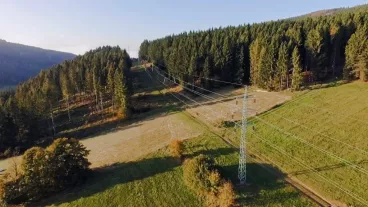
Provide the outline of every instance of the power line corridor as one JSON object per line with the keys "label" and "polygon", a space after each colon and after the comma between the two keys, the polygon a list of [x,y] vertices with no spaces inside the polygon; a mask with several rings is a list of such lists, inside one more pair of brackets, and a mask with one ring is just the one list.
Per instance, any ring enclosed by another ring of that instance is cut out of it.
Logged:
{"label": "power line corridor", "polygon": [[[368,201],[366,197],[359,195],[352,190],[346,188],[317,170],[311,163],[307,163],[303,160],[296,157],[292,154],[264,137],[257,129],[260,124],[271,129],[277,133],[282,134],[282,139],[296,142],[306,148],[316,151],[330,160],[341,163],[355,172],[368,177],[368,170],[353,161],[319,146],[304,138],[290,132],[274,123],[262,118],[267,115],[278,117],[313,133],[324,137],[335,143],[337,143],[352,150],[358,151],[367,156],[367,151],[313,129],[310,128],[296,121],[278,114],[277,109],[263,113],[262,117],[258,115],[261,113],[257,107],[250,107],[248,103],[253,103],[253,105],[262,105],[266,98],[255,95],[253,88],[249,90],[245,85],[245,90],[243,95],[231,96],[213,91],[183,80],[165,71],[154,65],[150,68],[145,70],[151,79],[161,84],[168,89],[175,87],[180,87],[184,90],[175,93],[169,89],[169,94],[178,101],[183,104],[184,109],[191,111],[194,117],[199,119],[208,125],[218,128],[222,124],[226,123],[233,126],[226,138],[237,144],[239,149],[239,180],[241,184],[245,184],[247,176],[246,171],[247,147],[258,155],[263,157],[274,166],[283,169],[282,165],[272,159],[267,155],[256,149],[254,145],[254,141],[248,143],[247,136],[270,148],[282,156],[288,157],[288,159],[303,169],[308,169],[316,178],[320,182],[324,182],[342,193],[346,194],[359,203],[368,206]],[[230,82],[212,79],[207,79],[210,81],[218,81],[223,84],[227,84],[239,86],[239,84]],[[327,203],[331,204],[328,200],[317,193],[317,197]],[[302,100],[294,99],[284,104],[297,103]],[[235,103],[228,102],[229,99],[235,99]],[[220,105],[220,109],[215,107],[214,104]],[[250,116],[252,124],[248,124]],[[220,124],[217,120],[221,120]],[[234,117],[237,113],[237,118]],[[286,173],[288,171],[282,170]]]}

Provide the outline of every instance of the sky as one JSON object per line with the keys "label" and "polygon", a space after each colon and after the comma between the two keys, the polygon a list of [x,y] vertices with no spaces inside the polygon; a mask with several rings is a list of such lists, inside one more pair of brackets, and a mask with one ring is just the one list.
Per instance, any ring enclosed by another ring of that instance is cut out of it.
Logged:
{"label": "sky", "polygon": [[133,0],[128,1],[122,0],[33,0],[0,0],[0,38],[7,41],[77,54],[83,54],[87,51],[103,45],[118,45],[128,51],[132,57],[137,57],[140,44],[144,39],[151,40],[169,35],[192,30],[205,30],[209,28],[216,27],[268,21],[297,16],[318,10],[331,8],[348,7],[368,3],[362,0],[228,0]]}

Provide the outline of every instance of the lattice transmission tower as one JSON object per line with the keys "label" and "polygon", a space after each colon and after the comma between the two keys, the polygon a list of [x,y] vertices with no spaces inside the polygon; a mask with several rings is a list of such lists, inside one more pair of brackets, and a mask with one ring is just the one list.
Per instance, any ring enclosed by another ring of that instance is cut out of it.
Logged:
{"label": "lattice transmission tower", "polygon": [[240,140],[240,147],[239,160],[238,177],[241,185],[246,183],[246,141],[247,121],[247,86],[245,86],[244,96],[243,100],[242,119],[242,124]]}

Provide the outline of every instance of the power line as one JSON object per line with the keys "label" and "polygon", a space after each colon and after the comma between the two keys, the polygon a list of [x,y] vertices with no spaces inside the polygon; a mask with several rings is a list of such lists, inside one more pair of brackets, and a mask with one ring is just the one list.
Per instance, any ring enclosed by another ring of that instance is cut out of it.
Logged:
{"label": "power line", "polygon": [[[230,84],[238,86],[243,86],[243,87],[246,85],[237,83],[225,81],[209,78],[203,77],[192,75],[186,74],[182,72],[178,71],[177,71],[174,73],[179,73],[185,75],[199,78],[209,80],[223,83]],[[163,65],[158,64],[158,65],[163,66]],[[154,65],[153,63],[152,65]]]}
{"label": "power line", "polygon": [[305,144],[310,146],[310,147],[314,148],[319,151],[330,156],[331,157],[335,159],[343,162],[354,169],[355,169],[367,175],[368,175],[368,171],[365,169],[349,161],[334,154],[315,145],[303,139],[280,128],[262,119],[257,116],[254,117],[258,120],[259,120],[269,126],[283,133],[289,137],[291,137]]}
{"label": "power line", "polygon": [[267,143],[270,146],[276,150],[280,153],[288,157],[296,162],[300,165],[312,171],[322,179],[327,182],[331,184],[335,187],[347,194],[361,203],[368,206],[368,201],[361,197],[346,189],[341,187],[341,185],[331,180],[320,174],[317,170],[306,164],[302,161],[289,154],[275,145],[271,143],[265,139],[256,134],[257,133],[252,132],[253,135],[255,135],[255,137],[263,142]]}
{"label": "power line", "polygon": [[[243,104],[243,114],[241,130],[240,146],[239,159],[238,176],[240,183],[241,184],[245,184],[246,180],[246,140],[247,120],[247,87],[245,87],[244,97]],[[197,92],[191,90],[192,92],[196,94],[201,95],[201,93],[195,93]],[[189,99],[195,102],[196,102],[196,101],[187,97]],[[199,105],[200,103],[197,102]]]}
{"label": "power line", "polygon": [[[211,100],[215,102],[220,102],[226,105],[227,105],[232,108],[238,106],[235,104],[229,104],[225,102],[224,101],[224,100],[217,99],[199,92],[191,89],[185,86],[181,86],[191,92],[204,98],[211,101]],[[165,76],[164,76],[160,73],[156,71],[156,73],[160,75],[161,77],[166,78]],[[229,109],[233,112],[240,110],[240,108],[239,108],[236,110]],[[170,80],[172,79],[167,79],[170,81],[174,83],[180,85],[174,81]],[[203,88],[193,85],[194,86],[198,88],[204,89]],[[238,96],[240,97],[235,97],[237,98],[244,97],[242,96]],[[208,91],[217,94],[217,93],[207,90]],[[228,98],[234,98],[232,97],[225,97]],[[185,83],[188,83],[184,81],[182,81]],[[249,97],[251,96],[247,96],[247,98]],[[177,78],[177,79],[181,80],[178,78]],[[223,96],[220,94],[219,94],[219,95]],[[190,84],[189,82],[188,84]]]}
{"label": "power line", "polygon": [[262,121],[263,122],[272,127],[277,129],[277,130],[282,132],[292,137],[297,139],[303,143],[308,145],[318,150],[319,151],[323,152],[328,155],[334,158],[349,164],[349,166],[353,166],[355,169],[360,171],[368,175],[368,171],[367,171],[363,168],[360,167],[349,161],[334,154],[319,147],[318,147],[311,143],[305,140],[287,132],[286,132],[278,127],[265,121],[257,116],[255,118]]}
{"label": "power line", "polygon": [[[363,121],[359,119],[354,118],[347,116],[342,115],[334,113],[328,110],[319,108],[311,105],[310,104],[302,103],[299,102],[300,105],[307,106],[307,107],[317,109],[325,112],[329,114],[332,114],[342,117],[354,120],[363,124],[368,124],[368,122],[367,121]],[[365,108],[367,107],[366,105]],[[360,108],[359,110],[361,110]]]}
{"label": "power line", "polygon": [[[173,97],[177,99],[185,105],[189,107],[191,107],[191,106],[181,99],[175,95],[171,92],[170,91],[170,95],[174,96]],[[195,102],[194,100],[180,93],[178,94],[186,98]],[[167,85],[163,83],[156,78],[156,80],[162,84],[167,87]],[[204,118],[206,119],[211,123],[212,123],[210,119],[207,117]],[[148,71],[145,72],[149,73]],[[151,76],[150,76],[151,78],[153,77]]]}
{"label": "power line", "polygon": [[[200,103],[189,97],[183,94],[180,93],[178,94],[193,102],[197,104],[198,105],[205,105],[202,103]],[[205,98],[207,97],[202,96],[204,95],[199,92],[194,91],[184,86],[184,88],[188,89],[186,90],[192,91],[192,92]],[[176,84],[175,82],[169,79],[168,80]],[[166,84],[165,84],[160,81],[162,84],[166,86]],[[238,125],[240,128],[241,126],[236,123],[234,124]],[[221,117],[227,118],[226,116],[227,115]],[[218,118],[220,117],[216,115],[217,119]],[[209,109],[207,108],[206,108],[204,109]],[[216,112],[215,114],[217,114]],[[222,112],[221,113],[222,115]]]}
{"label": "power line", "polygon": [[[277,130],[282,132],[292,137],[297,139],[303,143],[308,145],[318,150],[319,151],[323,152],[328,155],[334,158],[349,164],[349,165],[354,167],[355,169],[360,171],[368,175],[368,171],[365,170],[365,169],[358,166],[353,163],[332,153],[314,145],[311,143],[305,140],[287,132],[286,132],[278,127],[265,121],[257,116],[256,117],[254,117],[260,120],[270,126],[277,129]],[[349,146],[351,146],[350,144]]]}
{"label": "power line", "polygon": [[297,125],[313,132],[331,140],[338,142],[347,146],[351,148],[359,151],[367,155],[368,155],[368,152],[364,150],[353,146],[347,143],[337,139],[330,137],[326,135],[321,132],[316,131],[310,128],[305,126],[305,125],[284,117],[274,112],[271,113],[271,114],[281,118],[289,122],[293,123]]}
{"label": "power line", "polygon": [[[182,87],[192,92],[205,98],[209,100],[211,99],[214,101],[218,101],[231,107],[236,107],[236,105],[227,103],[222,100],[220,100],[196,91],[184,86]],[[185,81],[181,80],[182,82],[200,89],[214,94],[225,98],[233,98],[228,96],[227,96],[211,91],[201,87],[197,86]],[[176,79],[180,80],[181,79],[174,76],[173,76],[162,70],[160,70],[157,66],[158,70],[154,70],[154,69],[155,66],[152,67],[152,71],[154,71],[162,77],[165,78],[167,78],[159,72],[157,71],[159,70],[170,76],[174,78],[174,80]],[[254,95],[249,95],[248,98],[254,98],[254,100],[256,99]],[[169,79],[167,80],[169,80],[176,84],[179,84]],[[240,110],[240,108],[237,110],[231,110],[234,112]],[[239,96],[239,98],[241,97],[243,96]],[[279,95],[276,96],[280,97]],[[283,96],[282,98],[284,98]],[[260,99],[262,99],[261,97]]]}
{"label": "power line", "polygon": [[[195,87],[200,89],[214,94],[225,98],[227,98],[229,97],[219,93],[217,93],[201,87],[197,86],[183,80],[181,80],[182,82],[187,83],[187,84]],[[168,75],[170,78],[170,76],[175,78],[175,76],[171,75],[165,71],[160,69],[158,69]],[[180,81],[180,78],[176,78],[179,79]]]}
{"label": "power line", "polygon": [[[284,131],[285,130],[280,130],[280,128],[276,127],[277,130],[280,131],[288,135],[289,136],[294,136],[292,137],[296,138],[303,143],[313,147],[314,148],[319,150],[332,157],[341,161],[341,160],[345,162],[346,163],[350,164],[349,166],[364,173],[366,173],[365,169],[358,166],[342,158],[335,155],[334,154],[320,148],[319,148],[312,144],[306,141],[305,140],[298,137],[296,137],[296,136]],[[258,117],[256,117],[257,119],[263,121],[264,123],[264,120],[263,120]],[[266,122],[268,126],[272,125],[271,126],[273,125]],[[202,105],[201,103],[200,105]]]}

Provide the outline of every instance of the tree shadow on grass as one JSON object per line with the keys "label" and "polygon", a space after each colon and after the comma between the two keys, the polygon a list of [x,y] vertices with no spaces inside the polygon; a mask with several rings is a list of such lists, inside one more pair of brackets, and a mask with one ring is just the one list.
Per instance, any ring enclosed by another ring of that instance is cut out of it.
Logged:
{"label": "tree shadow on grass", "polygon": [[[321,167],[314,168],[312,169],[308,169],[291,172],[288,174],[292,176],[300,175],[304,175],[317,172],[328,171],[336,169],[348,167],[349,165],[345,163],[337,163],[339,164],[328,165]],[[354,164],[360,166],[358,165],[367,164],[368,162],[368,160],[363,160],[359,162],[353,162]]]}
{"label": "tree shadow on grass", "polygon": [[216,148],[218,149],[204,150],[199,150],[189,154],[185,154],[185,158],[192,158],[197,156],[201,154],[206,155],[210,157],[215,158],[221,156],[232,154],[236,152],[237,152],[237,150],[233,148]]}
{"label": "tree shadow on grass", "polygon": [[278,169],[268,164],[264,163],[248,163],[246,167],[247,167],[247,185],[236,185],[240,181],[237,179],[238,165],[227,166],[220,168],[221,173],[225,177],[230,179],[234,184],[238,197],[237,201],[242,204],[252,205],[259,206],[265,206],[271,204],[269,203],[283,205],[291,200],[300,198],[301,193],[296,190],[286,190],[288,183],[283,180],[286,175]]}
{"label": "tree shadow on grass", "polygon": [[[93,125],[89,127],[79,129],[69,132],[64,132],[58,135],[60,137],[70,137],[78,139],[82,139],[87,138],[93,136],[106,135],[104,134],[112,133],[119,130],[133,128],[138,126],[141,124],[133,124],[129,125],[129,123],[124,123],[124,121],[120,120],[116,120],[104,123],[95,125]],[[118,127],[123,125],[125,127],[119,128],[121,127]]]}
{"label": "tree shadow on grass", "polygon": [[170,107],[170,106],[163,109],[149,112],[143,114],[139,116],[135,116],[127,120],[123,120],[119,119],[99,124],[93,125],[89,127],[82,128],[69,132],[64,132],[57,135],[57,137],[64,137],[80,139],[85,139],[96,136],[104,135],[118,131],[138,127],[143,124],[138,122],[153,120],[165,116],[169,113],[171,114],[180,112],[181,110],[176,107]]}
{"label": "tree shadow on grass", "polygon": [[113,187],[117,185],[131,182],[144,179],[158,174],[170,171],[174,168],[180,165],[180,160],[170,157],[158,157],[156,158],[149,158],[140,160],[133,162],[121,163],[117,163],[112,165],[99,168],[92,171],[90,176],[85,184],[76,187],[72,189],[67,190],[37,203],[33,203],[29,205],[34,207],[39,206],[56,205],[60,205],[60,204],[74,201],[84,197],[88,197],[104,191]]}
{"label": "tree shadow on grass", "polygon": [[[59,205],[63,203],[72,202],[82,198],[86,198],[105,191],[117,185],[141,180],[159,174],[170,171],[179,166],[180,160],[170,157],[156,157],[139,160],[134,162],[119,163],[95,169],[92,172],[86,183],[80,186],[65,191],[37,203],[33,203],[28,206]],[[238,202],[243,203],[261,206],[271,202],[276,203],[283,204],[291,199],[300,197],[300,193],[296,191],[287,191],[283,190],[287,184],[282,179],[285,175],[270,165],[262,163],[247,163],[247,178],[249,185],[245,186],[239,186],[235,185],[235,189],[238,195]],[[186,158],[203,154],[215,157],[221,156],[234,153],[237,150],[233,148],[220,148],[218,149],[197,151],[191,154],[186,156]],[[234,184],[238,182],[237,177],[238,165],[232,165],[219,167],[220,172],[226,179],[230,179]],[[271,174],[266,168],[275,171],[278,176]]]}

